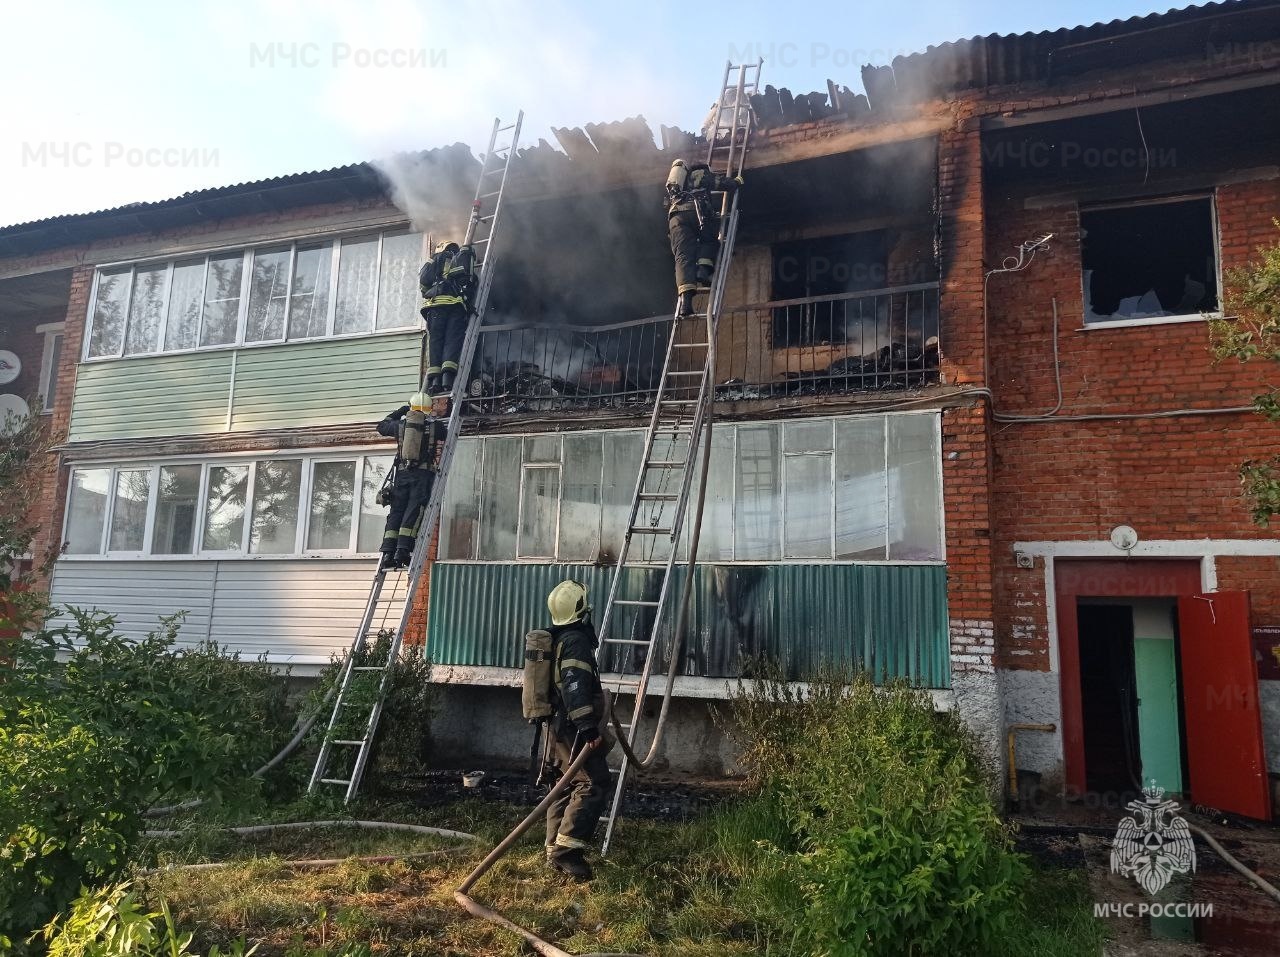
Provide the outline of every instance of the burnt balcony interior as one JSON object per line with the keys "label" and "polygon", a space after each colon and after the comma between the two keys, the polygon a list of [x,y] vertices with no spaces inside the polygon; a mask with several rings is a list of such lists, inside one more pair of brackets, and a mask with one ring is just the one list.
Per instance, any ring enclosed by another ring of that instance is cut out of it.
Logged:
{"label": "burnt balcony interior", "polygon": [[[934,200],[937,144],[930,138],[747,170],[738,238],[717,336],[717,399],[726,400],[908,388],[937,382],[939,335]],[[499,414],[575,409],[615,409],[648,405],[656,392],[672,323],[675,287],[660,180],[601,191],[585,189],[510,205],[507,235],[469,385],[473,412]]]}

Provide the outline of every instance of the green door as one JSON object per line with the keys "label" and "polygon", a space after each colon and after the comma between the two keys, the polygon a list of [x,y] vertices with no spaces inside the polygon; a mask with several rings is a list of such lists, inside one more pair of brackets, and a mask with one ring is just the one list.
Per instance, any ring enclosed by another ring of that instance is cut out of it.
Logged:
{"label": "green door", "polygon": [[1152,779],[1167,792],[1183,793],[1177,681],[1173,640],[1158,638],[1134,638],[1136,691],[1138,700],[1138,723],[1143,785],[1148,785]]}

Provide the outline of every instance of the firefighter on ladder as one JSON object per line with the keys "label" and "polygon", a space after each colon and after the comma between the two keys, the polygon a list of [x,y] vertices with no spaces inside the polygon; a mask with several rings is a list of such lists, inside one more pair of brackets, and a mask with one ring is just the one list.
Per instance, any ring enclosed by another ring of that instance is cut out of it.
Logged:
{"label": "firefighter on ladder", "polygon": [[427,325],[429,361],[426,380],[426,390],[429,396],[452,393],[467,326],[471,315],[476,275],[475,255],[471,245],[460,247],[454,241],[439,244],[433,257],[422,266],[418,277],[422,299],[420,312]]}
{"label": "firefighter on ladder", "polygon": [[605,700],[595,655],[599,640],[590,619],[587,590],[581,582],[566,579],[549,593],[547,603],[552,622],[550,630],[530,632],[526,637],[525,718],[536,721],[550,720],[550,726],[543,725],[544,744],[561,774],[586,746],[593,749],[571,784],[546,811],[546,853],[549,867],[578,881],[590,880],[593,872],[584,855],[607,802],[611,779],[605,755],[612,740],[599,741],[606,718]]}
{"label": "firefighter on ladder", "polygon": [[731,193],[742,184],[742,177],[731,178],[714,173],[704,162],[688,166],[683,159],[676,159],[673,163],[665,185],[670,241],[675,264],[675,276],[679,300],[677,316],[693,315],[693,297],[700,288],[709,288],[719,246],[720,215],[712,193]]}
{"label": "firefighter on ladder", "polygon": [[378,498],[379,504],[390,505],[382,543],[380,570],[403,568],[409,564],[424,513],[429,502],[435,475],[436,444],[443,438],[444,424],[428,415],[430,399],[424,392],[417,392],[408,403],[388,415],[375,426],[379,434],[397,439],[396,457]]}

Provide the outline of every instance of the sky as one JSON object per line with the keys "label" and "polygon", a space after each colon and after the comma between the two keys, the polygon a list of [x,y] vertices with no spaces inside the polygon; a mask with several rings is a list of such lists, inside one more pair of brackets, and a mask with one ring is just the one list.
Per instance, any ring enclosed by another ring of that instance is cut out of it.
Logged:
{"label": "sky", "polygon": [[477,0],[285,0],[192,2],[27,0],[0,6],[0,225],[171,197],[188,191],[319,169],[461,141],[483,149],[494,117],[526,111],[524,144],[554,140],[550,129],[643,115],[657,134],[660,123],[696,130],[717,92],[726,60],[765,59],[762,81],[801,92],[826,89],[827,78],[860,91],[860,67],[951,40],[980,34],[1037,31],[1164,11],[1171,0],[1051,0],[1017,4],[1002,0],[933,0],[700,3],[647,0],[496,2]]}

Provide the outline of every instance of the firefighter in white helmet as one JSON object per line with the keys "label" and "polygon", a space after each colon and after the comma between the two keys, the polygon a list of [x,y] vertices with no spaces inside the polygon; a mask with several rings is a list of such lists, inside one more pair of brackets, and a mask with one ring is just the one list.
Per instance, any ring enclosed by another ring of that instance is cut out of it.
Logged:
{"label": "firefighter in white helmet", "polygon": [[547,809],[546,826],[547,861],[551,868],[579,881],[590,880],[593,872],[583,853],[590,843],[606,803],[611,780],[605,756],[611,740],[596,745],[606,718],[604,693],[599,679],[596,652],[599,640],[591,622],[587,590],[582,582],[567,579],[556,586],[546,599],[552,622],[549,630],[553,640],[552,688],[554,751],[554,765],[563,773],[582,748],[591,746],[593,750],[564,793]]}
{"label": "firefighter in white helmet", "polygon": [[470,245],[460,247],[454,242],[439,243],[434,256],[421,267],[419,278],[422,301],[419,312],[427,323],[429,362],[426,380],[426,391],[432,396],[451,393],[457,372],[465,333],[473,306],[473,298],[476,285],[476,265],[474,251]]}
{"label": "firefighter in white helmet", "polygon": [[429,501],[435,474],[436,449],[445,432],[444,424],[429,415],[430,397],[421,391],[410,397],[409,403],[392,412],[376,425],[379,434],[397,439],[396,457],[379,496],[379,502],[390,506],[380,551],[382,555],[380,570],[405,567],[409,564],[424,512]]}
{"label": "firefighter in white helmet", "polygon": [[669,237],[674,260],[678,298],[677,315],[692,315],[693,299],[698,288],[708,288],[712,278],[719,246],[720,214],[719,201],[713,194],[733,193],[742,183],[742,177],[729,178],[713,172],[705,163],[688,164],[682,159],[675,159],[665,185],[665,203],[668,209]]}

